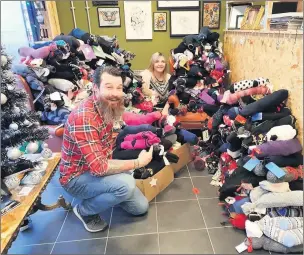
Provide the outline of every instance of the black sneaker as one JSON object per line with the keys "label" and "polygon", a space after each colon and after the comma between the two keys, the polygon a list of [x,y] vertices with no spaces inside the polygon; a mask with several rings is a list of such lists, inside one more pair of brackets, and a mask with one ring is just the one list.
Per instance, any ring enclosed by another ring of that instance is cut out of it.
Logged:
{"label": "black sneaker", "polygon": [[90,232],[99,232],[105,230],[108,226],[108,224],[97,214],[88,216],[84,216],[80,215],[77,204],[73,209],[74,214],[78,217],[83,224],[86,230]]}

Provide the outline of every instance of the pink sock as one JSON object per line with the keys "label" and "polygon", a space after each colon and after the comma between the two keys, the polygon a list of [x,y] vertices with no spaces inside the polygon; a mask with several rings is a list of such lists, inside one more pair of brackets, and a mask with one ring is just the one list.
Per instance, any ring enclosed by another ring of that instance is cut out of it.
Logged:
{"label": "pink sock", "polygon": [[154,112],[146,114],[147,115],[142,114],[138,114],[130,112],[124,112],[122,117],[124,122],[128,125],[131,126],[135,126],[143,124],[150,124],[150,125],[161,117],[161,113],[159,112]]}
{"label": "pink sock", "polygon": [[155,137],[151,139],[148,139],[148,143],[151,147],[153,144],[157,144],[161,142],[160,138],[156,137]]}
{"label": "pink sock", "polygon": [[147,141],[144,139],[140,139],[142,140],[136,140],[134,144],[134,141],[125,141],[121,143],[121,148],[127,150],[144,149],[145,149],[149,146],[147,146]]}
{"label": "pink sock", "polygon": [[138,139],[139,140],[148,138],[146,139],[153,139],[154,137],[158,137],[153,132],[149,131],[142,131],[144,132],[140,132],[136,134],[132,134],[128,135],[124,138],[124,141],[132,141],[136,139],[136,140]]}

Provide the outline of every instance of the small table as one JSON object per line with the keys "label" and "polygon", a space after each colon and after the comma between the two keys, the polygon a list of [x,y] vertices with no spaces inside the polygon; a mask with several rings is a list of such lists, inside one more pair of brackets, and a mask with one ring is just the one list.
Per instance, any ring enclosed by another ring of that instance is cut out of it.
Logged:
{"label": "small table", "polygon": [[60,207],[67,209],[71,208],[70,204],[65,202],[65,199],[61,196],[59,197],[57,202],[53,205],[48,206],[41,204],[41,195],[50,181],[61,158],[60,153],[53,153],[53,157],[48,160],[48,166],[46,172],[41,182],[35,186],[28,196],[19,197],[16,192],[12,191],[12,199],[21,202],[21,204],[6,214],[1,218],[1,254],[6,253],[11,246],[12,243],[16,238],[19,232],[20,227],[26,217],[34,213],[38,210],[48,211]]}

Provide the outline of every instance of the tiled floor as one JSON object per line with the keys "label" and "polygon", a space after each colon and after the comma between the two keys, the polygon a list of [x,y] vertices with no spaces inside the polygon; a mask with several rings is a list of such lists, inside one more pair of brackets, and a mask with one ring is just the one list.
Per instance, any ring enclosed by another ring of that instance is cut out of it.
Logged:
{"label": "tiled floor", "polygon": [[[20,233],[9,252],[11,254],[63,254],[67,253],[80,254],[176,254],[237,254],[235,247],[245,239],[245,232],[236,230],[229,226],[224,227],[219,223],[228,219],[222,215],[222,208],[218,206],[217,189],[209,184],[212,177],[205,172],[197,172],[190,163],[188,167],[184,167],[176,176],[175,181],[152,202],[148,214],[142,217],[131,217],[119,208],[111,209],[101,215],[110,223],[109,229],[104,232],[91,234],[85,230],[72,211],[65,211],[63,208],[48,212],[38,212],[31,217],[33,225],[31,229]],[[59,175],[55,176],[42,196],[42,201],[46,203],[55,202],[61,193],[67,200],[75,205],[75,202],[60,186],[57,179]],[[200,193],[196,196],[192,191],[193,187],[199,188]],[[270,254],[262,250],[253,252],[255,254]]]}

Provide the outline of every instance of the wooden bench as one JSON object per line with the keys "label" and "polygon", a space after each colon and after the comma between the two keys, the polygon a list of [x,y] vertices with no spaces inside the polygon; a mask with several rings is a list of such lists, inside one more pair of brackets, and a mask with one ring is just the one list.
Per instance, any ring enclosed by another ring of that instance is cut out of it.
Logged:
{"label": "wooden bench", "polygon": [[12,199],[13,199],[22,203],[17,207],[3,216],[1,218],[1,253],[7,253],[8,249],[10,248],[12,243],[16,238],[19,232],[20,227],[26,217],[34,213],[38,210],[48,211],[60,207],[67,209],[71,209],[71,205],[66,203],[64,198],[61,195],[58,199],[57,203],[48,206],[41,203],[41,195],[50,181],[60,160],[60,153],[54,153],[52,158],[48,160],[48,166],[45,174],[41,182],[33,188],[29,195],[21,197],[17,196],[17,192],[12,191]]}

